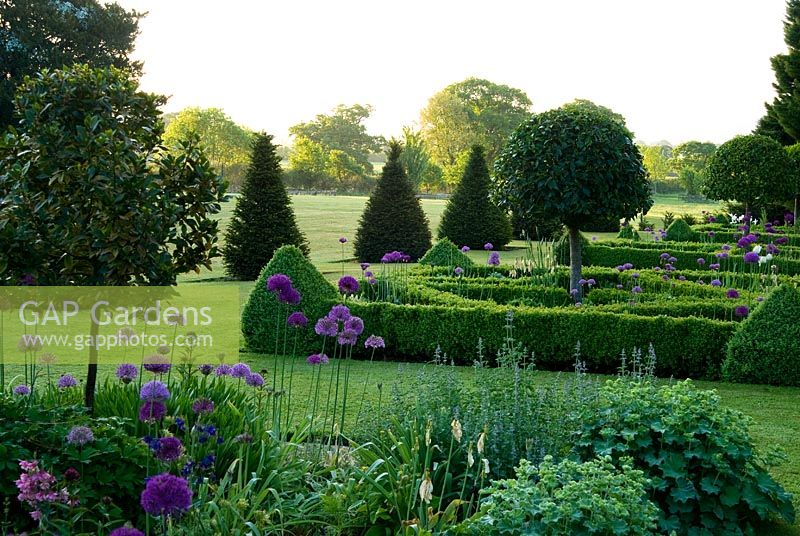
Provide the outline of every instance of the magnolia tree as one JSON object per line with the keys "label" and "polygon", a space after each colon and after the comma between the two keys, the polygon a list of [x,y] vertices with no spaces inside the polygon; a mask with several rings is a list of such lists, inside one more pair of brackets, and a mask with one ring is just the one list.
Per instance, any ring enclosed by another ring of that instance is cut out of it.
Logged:
{"label": "magnolia tree", "polygon": [[541,211],[546,217],[560,219],[568,229],[570,246],[570,287],[577,301],[581,296],[580,282],[582,266],[580,238],[580,229],[588,223],[609,218],[630,219],[640,212],[647,212],[653,203],[642,157],[626,127],[614,118],[586,106],[568,109],[556,109],[535,116],[520,125],[511,136],[495,162],[495,180],[498,197],[507,208],[523,216]]}
{"label": "magnolia tree", "polygon": [[[0,139],[0,284],[14,284],[23,279],[46,285],[174,285],[177,274],[210,266],[210,259],[217,254],[217,223],[209,217],[219,211],[225,186],[210,165],[194,136],[178,142],[169,153],[161,144],[163,126],[158,109],[164,98],[138,91],[137,82],[127,72],[112,67],[95,70],[79,64],[66,70],[44,71],[22,83],[15,100],[17,128]],[[90,348],[86,390],[86,405],[92,407],[97,368],[97,348]]]}

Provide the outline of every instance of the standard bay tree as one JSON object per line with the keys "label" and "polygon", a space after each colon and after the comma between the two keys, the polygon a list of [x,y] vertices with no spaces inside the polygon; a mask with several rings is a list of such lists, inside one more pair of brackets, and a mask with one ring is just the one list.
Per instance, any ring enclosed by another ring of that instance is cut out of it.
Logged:
{"label": "standard bay tree", "polygon": [[580,229],[588,223],[605,218],[632,219],[637,213],[647,212],[653,203],[641,155],[626,127],[605,114],[586,108],[552,110],[535,116],[520,125],[511,136],[495,162],[496,185],[499,198],[508,209],[524,217],[540,210],[546,217],[560,219],[568,229],[570,245],[570,287],[578,301],[581,296],[580,281],[582,265],[580,239]]}

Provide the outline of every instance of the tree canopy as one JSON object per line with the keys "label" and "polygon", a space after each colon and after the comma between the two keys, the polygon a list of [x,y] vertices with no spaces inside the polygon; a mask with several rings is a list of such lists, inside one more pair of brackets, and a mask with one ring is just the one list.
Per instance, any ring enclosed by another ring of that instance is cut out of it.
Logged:
{"label": "tree canopy", "polygon": [[519,124],[530,116],[531,101],[522,90],[476,78],[470,78],[448,86],[431,97],[426,107],[421,112],[421,129],[434,162],[443,167],[454,165],[459,155],[477,144],[486,148],[486,160],[491,163],[510,135]]}
{"label": "tree canopy", "polygon": [[765,103],[766,113],[759,121],[754,133],[770,137],[774,139],[783,145],[790,145],[800,141],[800,0],[788,0],[784,25],[784,39],[788,49],[786,53],[777,55],[771,58],[772,67],[775,74],[775,81],[773,85],[777,93],[772,103]]}
{"label": "tree canopy", "polygon": [[166,125],[163,138],[166,147],[174,147],[191,133],[197,134],[208,158],[220,173],[238,190],[238,186],[249,158],[253,134],[250,130],[237,124],[219,108],[210,108],[188,107],[174,115]]}
{"label": "tree canopy", "polygon": [[56,69],[76,63],[86,63],[95,67],[113,66],[128,69],[136,75],[141,71],[141,64],[130,60],[128,56],[133,48],[140,18],[144,15],[133,10],[127,11],[116,3],[105,4],[95,0],[4,0],[1,4],[0,22],[0,132],[12,122],[13,98],[16,88],[23,80],[26,75],[33,75],[44,68]]}
{"label": "tree canopy", "polygon": [[437,190],[441,187],[442,179],[442,169],[433,162],[428,151],[426,142],[419,131],[406,126],[403,130],[403,150],[400,156],[401,162],[406,170],[408,177],[418,190]]}
{"label": "tree canopy", "polygon": [[680,183],[686,190],[688,195],[696,195],[700,193],[704,179],[705,168],[708,160],[714,153],[717,147],[714,143],[709,142],[689,141],[674,147],[669,163],[670,168],[677,173]]}

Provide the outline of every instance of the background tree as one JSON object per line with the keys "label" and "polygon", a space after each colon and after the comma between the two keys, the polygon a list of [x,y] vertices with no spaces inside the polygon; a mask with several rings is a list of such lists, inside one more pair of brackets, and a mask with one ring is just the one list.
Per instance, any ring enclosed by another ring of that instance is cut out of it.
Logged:
{"label": "background tree", "polygon": [[486,160],[491,163],[509,136],[519,124],[530,116],[532,103],[523,91],[504,85],[496,84],[484,79],[469,78],[465,80],[448,86],[431,97],[426,107],[421,112],[421,120],[422,132],[435,163],[444,168],[454,165],[459,155],[477,144],[486,148]]}
{"label": "background tree", "polygon": [[[15,101],[19,131],[5,135],[0,142],[0,248],[4,253],[0,261],[0,281],[14,285],[23,275],[32,274],[41,285],[174,285],[177,274],[209,266],[216,253],[217,223],[210,217],[219,211],[225,188],[199,146],[196,136],[183,142],[178,150],[168,153],[161,143],[163,128],[158,110],[164,98],[138,91],[137,82],[126,72],[112,67],[94,71],[83,64],[63,70],[45,71],[21,85]],[[92,408],[97,368],[97,351],[91,350],[86,388],[86,405]]]}
{"label": "background tree", "polygon": [[800,143],[786,147],[787,155],[791,163],[792,183],[793,211],[793,224],[796,228],[798,224],[797,220],[798,214],[798,198],[800,198]]}
{"label": "background tree", "polygon": [[420,132],[406,126],[403,130],[403,150],[400,158],[409,178],[418,191],[423,190],[428,191],[441,189],[442,183],[442,170],[431,159],[425,142]]}
{"label": "background tree", "polygon": [[[316,169],[317,155],[324,155],[323,173],[334,179],[330,173],[331,169],[341,170],[348,169],[348,176],[352,171],[361,179],[372,176],[373,168],[369,158],[372,153],[380,151],[386,142],[382,137],[369,135],[363,123],[369,116],[372,110],[372,106],[356,104],[352,106],[338,105],[330,115],[320,114],[312,121],[298,124],[290,127],[289,131],[295,138],[295,144],[300,143],[299,151],[307,150],[312,147],[315,158],[309,160],[303,156],[290,158],[290,165],[292,170],[315,174],[320,171]],[[335,157],[336,162],[330,163],[331,151],[338,151],[347,155],[347,159],[338,153]],[[311,167],[301,167],[306,164],[316,164]],[[317,146],[312,146],[304,140],[312,142]]]}
{"label": "background tree", "polygon": [[716,150],[716,145],[710,142],[688,141],[677,146],[673,149],[669,164],[670,169],[678,174],[678,179],[686,190],[688,195],[699,195],[703,180],[703,175],[708,159]]}
{"label": "background tree", "polygon": [[[561,109],[568,111],[574,111],[578,112],[583,111],[594,111],[618,123],[627,129],[625,117],[604,106],[596,104],[588,99],[576,99],[561,106]],[[633,138],[635,136],[628,129],[629,137]]]}
{"label": "background tree", "polygon": [[460,247],[466,245],[472,248],[479,248],[489,241],[497,248],[501,248],[511,241],[512,235],[511,224],[506,214],[490,200],[491,182],[482,146],[475,146],[471,149],[469,160],[463,176],[444,209],[438,231],[438,238],[447,238]]}
{"label": "background tree", "polygon": [[293,245],[298,247],[307,255],[309,251],[305,237],[298,229],[289,196],[283,183],[280,159],[272,142],[272,136],[261,133],[254,136],[250,161],[242,189],[227,231],[225,245],[222,250],[224,263],[228,274],[239,280],[255,280],[278,248],[284,245]]}
{"label": "background tree", "polygon": [[290,181],[288,176],[287,181],[294,186],[309,188],[331,188],[335,185],[333,179],[328,173],[328,152],[322,145],[303,136],[296,136],[288,157]]}
{"label": "background tree", "polygon": [[398,141],[392,141],[389,145],[387,160],[375,189],[367,202],[359,222],[354,244],[355,256],[362,262],[378,262],[385,253],[396,250],[401,251],[415,260],[421,257],[431,246],[431,236],[428,220],[415,193],[413,185],[406,175],[400,160],[402,147]]}
{"label": "background tree", "polygon": [[745,204],[745,209],[754,212],[765,208],[770,202],[784,202],[793,196],[793,180],[791,162],[784,148],[774,139],[759,135],[749,135],[736,137],[722,144],[708,160],[703,188],[704,193],[711,199],[731,201],[735,200]]}
{"label": "background tree", "polygon": [[787,53],[777,55],[771,58],[772,67],[775,74],[775,81],[773,85],[777,94],[772,103],[765,103],[766,113],[759,122],[753,133],[770,137],[774,139],[783,145],[789,145],[800,141],[800,0],[788,0],[784,25],[784,39],[788,49]]}
{"label": "background tree", "polygon": [[652,205],[649,186],[641,155],[624,126],[597,111],[556,109],[537,115],[517,127],[495,163],[497,190],[506,207],[524,216],[539,209],[550,217],[560,219],[569,230],[571,276],[570,287],[580,300],[581,259],[580,228],[590,222],[605,218],[633,218],[638,212],[646,212]]}
{"label": "background tree", "polygon": [[113,66],[129,69],[137,75],[141,69],[141,64],[128,59],[138,32],[138,21],[144,14],[133,10],[127,11],[115,3],[106,4],[93,0],[77,0],[72,2],[51,0],[3,0],[0,4],[0,98],[0,132],[12,122],[13,100],[15,89],[23,80],[26,75],[33,75],[45,67],[53,69],[76,63],[87,63],[96,67]]}
{"label": "background tree", "polygon": [[232,120],[220,108],[210,108],[188,107],[173,116],[167,124],[165,121],[164,142],[168,147],[172,147],[193,132],[199,136],[205,152],[210,161],[228,182],[232,191],[238,191],[250,153],[253,133],[248,129],[237,124]]}

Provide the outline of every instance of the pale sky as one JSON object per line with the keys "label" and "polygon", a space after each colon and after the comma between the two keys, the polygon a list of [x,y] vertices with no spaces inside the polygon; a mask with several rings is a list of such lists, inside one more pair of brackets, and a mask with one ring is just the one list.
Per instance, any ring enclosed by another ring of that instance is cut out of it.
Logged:
{"label": "pale sky", "polygon": [[577,98],[589,99],[622,114],[638,139],[651,143],[664,139],[674,143],[695,139],[720,143],[738,134],[748,134],[764,112],[763,102],[773,100],[771,56],[787,50],[783,40],[784,0],[566,0],[492,1],[409,0],[402,2],[362,1],[118,0],[121,5],[150,13],[142,22],[134,56],[146,63],[142,85],[145,90],[171,95],[166,111],[177,111],[187,106],[221,107],[238,123],[273,134],[280,142],[288,140],[287,127],[329,111],[338,104],[371,104],[375,109],[367,124],[371,134],[398,135],[403,125],[415,124],[429,97],[451,83],[475,76],[524,90],[533,102],[533,112],[541,112]]}

